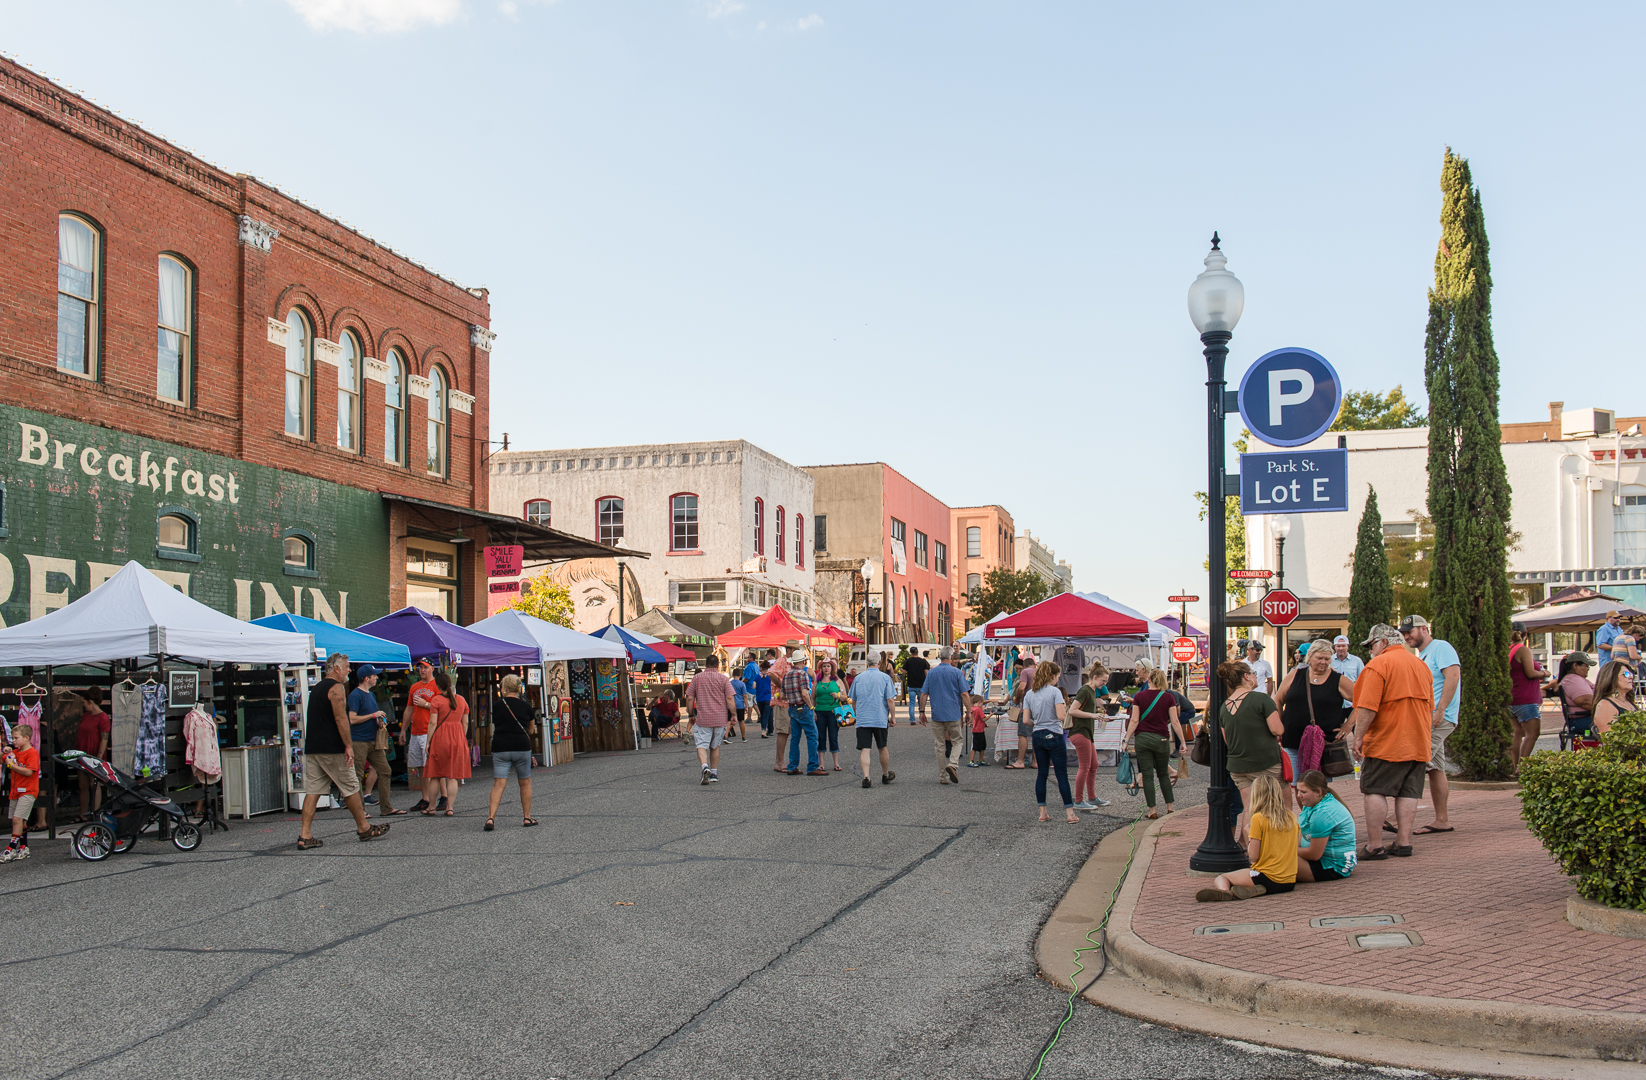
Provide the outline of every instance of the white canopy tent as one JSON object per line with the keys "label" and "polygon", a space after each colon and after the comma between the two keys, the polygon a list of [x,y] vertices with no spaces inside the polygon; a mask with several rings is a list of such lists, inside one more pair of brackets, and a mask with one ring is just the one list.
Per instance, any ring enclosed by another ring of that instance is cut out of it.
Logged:
{"label": "white canopy tent", "polygon": [[307,665],[313,660],[312,636],[272,629],[241,621],[187,597],[133,560],[100,586],[65,607],[28,622],[0,630],[0,666],[53,666],[102,664],[135,658],[148,663],[166,655],[196,661],[266,664]]}
{"label": "white canopy tent", "polygon": [[986,628],[991,624],[1007,617],[1009,613],[1002,611],[978,626],[973,628],[955,642],[959,644],[981,645],[985,643]]}
{"label": "white canopy tent", "polygon": [[626,647],[620,642],[606,641],[538,618],[510,608],[469,626],[469,630],[505,641],[540,648],[543,663],[566,660],[604,658],[623,659],[627,656]]}

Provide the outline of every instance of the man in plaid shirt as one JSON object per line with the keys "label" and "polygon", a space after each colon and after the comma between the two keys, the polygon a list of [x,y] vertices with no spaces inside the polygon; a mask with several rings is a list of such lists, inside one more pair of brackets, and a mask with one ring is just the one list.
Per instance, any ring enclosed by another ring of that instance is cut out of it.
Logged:
{"label": "man in plaid shirt", "polygon": [[817,745],[817,733],[806,650],[798,649],[790,655],[790,666],[783,674],[781,684],[782,692],[789,707],[792,733],[789,748],[788,775],[800,775],[799,760],[800,738],[803,733],[807,744],[808,767],[807,775],[824,776],[830,775],[820,767]]}

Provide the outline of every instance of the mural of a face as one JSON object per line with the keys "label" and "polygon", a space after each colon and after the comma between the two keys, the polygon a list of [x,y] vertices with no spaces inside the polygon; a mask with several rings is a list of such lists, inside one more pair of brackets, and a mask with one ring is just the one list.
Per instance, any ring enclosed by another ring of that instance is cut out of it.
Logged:
{"label": "mural of a face", "polygon": [[[573,624],[575,630],[586,633],[596,632],[609,624],[619,622],[619,609],[617,589],[618,573],[615,559],[582,559],[556,565],[551,571],[551,580],[568,587],[574,607]],[[627,593],[624,599],[622,617],[630,621],[645,612],[637,585],[629,573],[622,576]]]}

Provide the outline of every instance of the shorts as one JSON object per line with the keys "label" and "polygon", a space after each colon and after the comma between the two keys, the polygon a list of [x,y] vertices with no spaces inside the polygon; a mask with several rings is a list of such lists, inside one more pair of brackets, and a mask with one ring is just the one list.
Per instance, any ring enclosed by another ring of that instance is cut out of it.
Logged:
{"label": "shorts", "polygon": [[1430,767],[1427,761],[1389,761],[1368,757],[1362,760],[1361,772],[1359,785],[1361,793],[1388,797],[1417,799],[1421,797],[1426,773]]}
{"label": "shorts", "polygon": [[1273,777],[1277,780],[1282,780],[1282,766],[1278,763],[1268,768],[1254,772],[1230,773],[1231,777],[1239,787],[1247,787],[1252,785],[1258,777],[1267,775]]}
{"label": "shorts", "polygon": [[1306,860],[1310,868],[1314,881],[1319,882],[1347,879],[1349,875],[1325,867],[1320,860]]}
{"label": "shorts", "polygon": [[987,750],[987,737],[985,732],[975,731],[972,734],[972,750],[981,753]]}
{"label": "shorts", "polygon": [[420,769],[426,765],[427,761],[428,734],[408,736],[407,745],[407,764],[408,768]]}
{"label": "shorts", "polygon": [[1541,721],[1541,706],[1535,702],[1521,705],[1512,705],[1512,715],[1515,722],[1524,723]]}
{"label": "shorts", "polygon": [[1295,882],[1275,882],[1258,872],[1252,871],[1250,875],[1252,885],[1263,888],[1268,895],[1288,893],[1295,889]]}
{"label": "shorts", "polygon": [[746,707],[736,707],[736,720],[739,724],[743,724],[745,721]]}
{"label": "shorts", "polygon": [[693,727],[696,748],[707,750],[720,747],[724,742],[727,728],[723,725],[710,727],[699,723]]}
{"label": "shorts", "polygon": [[343,798],[359,794],[361,789],[358,775],[344,753],[327,754],[304,754],[304,795],[328,795],[334,786]]}
{"label": "shorts", "polygon": [[772,711],[774,730],[774,734],[789,735],[791,731],[790,720],[790,715],[787,705],[774,703]]}
{"label": "shorts", "polygon": [[884,727],[866,727],[858,725],[856,729],[857,748],[861,751],[873,748],[886,748],[887,744],[888,729]]}
{"label": "shorts", "polygon": [[36,800],[36,796],[30,795],[26,795],[10,800],[8,817],[12,819],[23,819],[26,823],[33,810]]}
{"label": "shorts", "polygon": [[1456,730],[1456,723],[1443,721],[1432,725],[1431,734],[1431,752],[1429,770],[1440,770],[1447,774],[1453,774],[1461,772],[1451,761],[1447,755],[1445,745],[1447,737]]}
{"label": "shorts", "polygon": [[532,755],[529,751],[495,751],[491,754],[493,778],[505,780],[512,778],[523,780],[530,779],[532,768]]}
{"label": "shorts", "polygon": [[1290,760],[1293,778],[1294,778],[1293,786],[1295,787],[1296,780],[1302,776],[1301,761],[1298,751],[1282,747],[1282,751]]}
{"label": "shorts", "polygon": [[1029,739],[1033,737],[1034,726],[1032,723],[1019,721],[1016,726],[1019,738],[1024,739]]}

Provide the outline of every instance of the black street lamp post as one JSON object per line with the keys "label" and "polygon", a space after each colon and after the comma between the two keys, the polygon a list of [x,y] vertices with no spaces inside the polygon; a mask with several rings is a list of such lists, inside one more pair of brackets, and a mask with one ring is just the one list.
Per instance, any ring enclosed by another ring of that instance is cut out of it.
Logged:
{"label": "black street lamp post", "polygon": [[1218,874],[1248,866],[1246,854],[1235,841],[1230,820],[1231,784],[1220,720],[1224,689],[1216,670],[1226,649],[1225,611],[1227,564],[1225,509],[1225,367],[1230,339],[1243,309],[1243,285],[1228,271],[1218,236],[1214,233],[1212,248],[1205,260],[1206,270],[1198,276],[1188,292],[1189,314],[1202,340],[1207,365],[1208,441],[1208,532],[1209,548],[1208,589],[1210,662],[1207,720],[1210,732],[1211,778],[1207,794],[1209,813],[1206,837],[1190,860],[1191,870]]}

